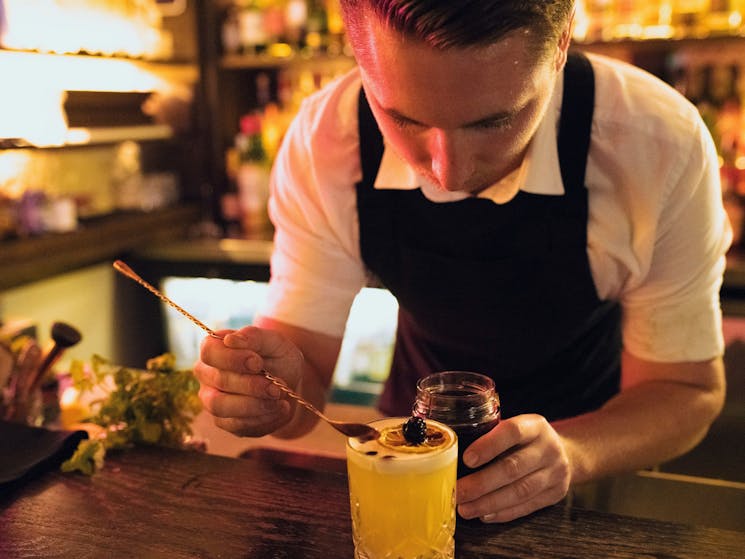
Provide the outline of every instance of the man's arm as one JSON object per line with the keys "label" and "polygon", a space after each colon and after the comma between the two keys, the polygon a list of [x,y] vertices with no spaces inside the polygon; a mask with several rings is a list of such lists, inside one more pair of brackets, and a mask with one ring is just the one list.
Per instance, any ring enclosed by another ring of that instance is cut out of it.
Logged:
{"label": "man's arm", "polygon": [[725,386],[722,358],[716,358],[702,362],[654,363],[623,353],[622,390],[599,410],[549,424],[543,417],[533,414],[519,415],[502,421],[491,431],[473,443],[464,454],[464,461],[470,468],[487,464],[483,469],[458,480],[458,512],[467,519],[479,517],[486,522],[503,522],[512,520],[559,501],[566,495],[570,485],[655,465],[685,452],[700,441],[723,406]]}
{"label": "man's arm", "polygon": [[612,474],[651,466],[673,458],[690,450],[704,437],[710,425],[721,411],[724,402],[725,388],[724,366],[721,357],[699,362],[660,363],[643,360],[624,351],[622,361],[622,384],[620,393],[598,410],[584,415],[555,422],[552,426],[566,443],[570,463],[572,483],[579,483]]}

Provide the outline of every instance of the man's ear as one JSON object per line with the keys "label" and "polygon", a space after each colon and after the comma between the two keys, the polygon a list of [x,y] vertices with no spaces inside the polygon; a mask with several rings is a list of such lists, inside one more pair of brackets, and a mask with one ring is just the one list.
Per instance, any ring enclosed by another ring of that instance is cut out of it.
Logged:
{"label": "man's ear", "polygon": [[556,50],[555,65],[556,72],[560,72],[566,62],[568,49],[571,43],[573,33],[575,13],[573,9],[564,30],[559,38],[557,52]]}

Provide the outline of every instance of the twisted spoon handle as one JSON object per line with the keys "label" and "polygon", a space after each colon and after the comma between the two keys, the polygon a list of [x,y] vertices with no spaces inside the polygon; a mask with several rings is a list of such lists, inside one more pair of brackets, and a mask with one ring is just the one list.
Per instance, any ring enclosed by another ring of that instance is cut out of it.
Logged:
{"label": "twisted spoon handle", "polygon": [[260,373],[267,378],[271,382],[278,387],[290,397],[297,401],[302,406],[319,417],[330,423],[336,423],[327,417],[312,404],[301,397],[283,383],[276,377],[268,372],[263,368]]}
{"label": "twisted spoon handle", "polygon": [[[221,340],[225,337],[220,335],[190,313],[178,305],[149,283],[143,279],[126,264],[122,260],[117,260],[112,264],[116,270],[143,286],[167,304],[179,312],[211,336]],[[300,396],[274,376],[262,368],[261,372],[265,377],[289,396],[295,400],[304,407],[321,418],[330,423],[335,423],[328,418],[319,410]]]}
{"label": "twisted spoon handle", "polygon": [[167,297],[161,292],[143,279],[126,264],[122,260],[117,260],[112,264],[116,270],[143,286],[167,304],[179,312],[199,327],[205,331],[211,336],[220,339],[223,337],[217,334],[205,324],[181,307]]}

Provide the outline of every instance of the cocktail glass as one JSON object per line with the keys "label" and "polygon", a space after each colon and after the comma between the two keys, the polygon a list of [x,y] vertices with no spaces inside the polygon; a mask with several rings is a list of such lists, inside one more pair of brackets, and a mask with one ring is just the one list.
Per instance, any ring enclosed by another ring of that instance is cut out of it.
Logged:
{"label": "cocktail glass", "polygon": [[356,559],[397,559],[402,558],[445,559],[454,557],[455,495],[458,438],[452,428],[433,420],[426,420],[427,432],[424,444],[407,443],[401,429],[408,418],[400,417],[379,420],[371,423],[381,434],[380,439],[364,441],[356,438],[349,438],[346,446],[351,512]]}

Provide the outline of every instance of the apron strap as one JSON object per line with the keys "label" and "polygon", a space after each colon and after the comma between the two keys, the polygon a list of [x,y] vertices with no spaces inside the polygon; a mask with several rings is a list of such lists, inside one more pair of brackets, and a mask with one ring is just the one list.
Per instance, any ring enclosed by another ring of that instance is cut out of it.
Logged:
{"label": "apron strap", "polygon": [[590,62],[582,52],[571,52],[568,56],[564,72],[562,107],[558,133],[559,159],[562,180],[567,194],[578,194],[577,190],[584,191],[586,169],[590,143],[595,95],[594,73]]}

